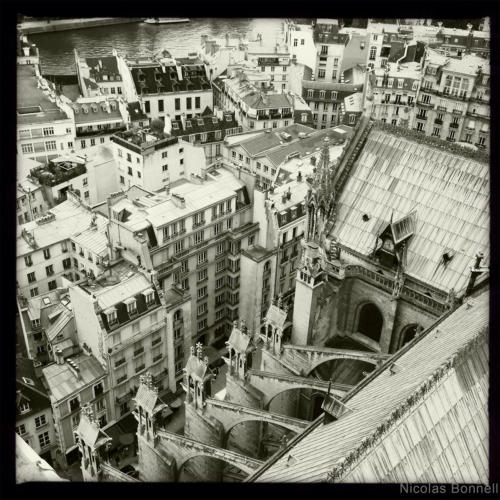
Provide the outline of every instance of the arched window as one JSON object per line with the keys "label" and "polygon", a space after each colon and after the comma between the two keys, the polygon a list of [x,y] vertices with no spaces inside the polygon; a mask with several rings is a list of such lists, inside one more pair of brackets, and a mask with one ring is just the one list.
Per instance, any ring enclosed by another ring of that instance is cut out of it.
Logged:
{"label": "arched window", "polygon": [[415,324],[411,325],[407,325],[407,326],[403,328],[400,338],[400,348],[401,348],[406,344],[415,338],[415,336],[419,328],[419,325]]}
{"label": "arched window", "polygon": [[378,308],[374,304],[368,303],[363,305],[359,313],[357,331],[365,335],[376,342],[380,341],[383,322],[383,318]]}
{"label": "arched window", "polygon": [[178,320],[182,318],[182,310],[178,309],[180,310],[175,311],[174,316],[174,320]]}
{"label": "arched window", "polygon": [[264,266],[264,271],[268,271],[270,268],[270,261],[267,261]]}

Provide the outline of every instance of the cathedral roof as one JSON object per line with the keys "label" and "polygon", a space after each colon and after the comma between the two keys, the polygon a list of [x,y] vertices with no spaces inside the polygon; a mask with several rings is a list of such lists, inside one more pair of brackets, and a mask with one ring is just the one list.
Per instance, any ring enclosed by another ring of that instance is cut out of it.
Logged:
{"label": "cathedral roof", "polygon": [[[337,221],[332,232],[343,246],[367,256],[374,250],[378,237],[391,221],[396,221],[414,212],[414,234],[408,246],[406,269],[407,274],[441,290],[448,291],[453,288],[458,292],[466,287],[470,273],[470,268],[477,252],[484,252],[484,265],[489,265],[489,165],[433,146],[414,142],[410,139],[373,128],[364,146],[339,197],[337,212]],[[453,258],[449,260],[443,258],[445,253],[453,254]]]}

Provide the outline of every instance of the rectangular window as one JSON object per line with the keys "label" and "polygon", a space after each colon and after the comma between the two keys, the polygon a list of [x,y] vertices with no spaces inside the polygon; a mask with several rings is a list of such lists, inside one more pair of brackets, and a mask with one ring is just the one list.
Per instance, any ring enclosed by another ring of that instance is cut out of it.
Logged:
{"label": "rectangular window", "polygon": [[26,433],[26,429],[25,424],[21,424],[15,428],[16,432],[17,433],[21,436],[25,434]]}
{"label": "rectangular window", "polygon": [[177,254],[183,251],[184,249],[184,240],[180,240],[176,242],[174,246],[174,253]]}
{"label": "rectangular window", "polygon": [[79,409],[80,407],[80,402],[78,398],[79,397],[76,397],[69,400],[69,406],[70,412],[73,412]]}
{"label": "rectangular window", "polygon": [[197,261],[198,265],[202,264],[206,262],[207,262],[207,251],[203,251],[203,252],[198,253],[197,257]]}
{"label": "rectangular window", "polygon": [[176,111],[181,109],[180,102],[180,98],[175,98],[175,109]]}
{"label": "rectangular window", "polygon": [[35,288],[30,289],[30,296],[33,297],[34,297],[38,295],[38,289],[37,287],[33,287]]}
{"label": "rectangular window", "polygon": [[159,112],[163,112],[164,110],[164,101],[163,99],[159,99],[158,102],[158,110]]}
{"label": "rectangular window", "polygon": [[194,244],[196,245],[202,243],[204,240],[204,232],[203,230],[196,233],[195,232],[194,239]]}
{"label": "rectangular window", "polygon": [[197,296],[199,300],[207,295],[207,287],[205,286],[203,287],[198,289],[197,292]]}
{"label": "rectangular window", "polygon": [[186,109],[190,110],[191,108],[192,110],[192,99],[191,97],[187,97],[186,100]]}
{"label": "rectangular window", "polygon": [[225,269],[225,259],[222,259],[216,263],[216,273],[220,272]]}
{"label": "rectangular window", "polygon": [[200,316],[206,313],[208,309],[207,303],[206,302],[204,303],[199,305],[197,311],[197,315]]}
{"label": "rectangular window", "polygon": [[201,107],[201,101],[200,97],[195,97],[195,108],[197,109]]}
{"label": "rectangular window", "polygon": [[47,431],[38,435],[39,440],[40,448],[43,448],[49,445],[50,443],[49,432]]}
{"label": "rectangular window", "polygon": [[320,79],[324,79],[326,74],[326,71],[323,69],[319,69],[318,72],[318,78]]}
{"label": "rectangular window", "polygon": [[35,418],[35,427],[38,428],[46,424],[47,423],[46,419],[45,414]]}
{"label": "rectangular window", "polygon": [[145,113],[150,113],[150,102],[148,101],[144,101],[145,109]]}
{"label": "rectangular window", "polygon": [[46,272],[47,276],[52,276],[54,274],[53,265],[48,265],[50,266],[46,266]]}
{"label": "rectangular window", "polygon": [[206,269],[204,269],[198,272],[198,282],[204,281],[204,280],[208,279],[208,270]]}
{"label": "rectangular window", "polygon": [[50,249],[44,249],[43,252],[44,257],[46,260],[50,259],[51,255],[50,253]]}

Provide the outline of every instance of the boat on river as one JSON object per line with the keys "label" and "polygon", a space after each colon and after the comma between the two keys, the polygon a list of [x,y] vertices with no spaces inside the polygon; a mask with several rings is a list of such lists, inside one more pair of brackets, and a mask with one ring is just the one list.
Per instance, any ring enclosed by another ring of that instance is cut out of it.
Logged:
{"label": "boat on river", "polygon": [[148,18],[143,20],[143,22],[149,24],[166,24],[183,23],[188,22],[191,20],[188,18]]}

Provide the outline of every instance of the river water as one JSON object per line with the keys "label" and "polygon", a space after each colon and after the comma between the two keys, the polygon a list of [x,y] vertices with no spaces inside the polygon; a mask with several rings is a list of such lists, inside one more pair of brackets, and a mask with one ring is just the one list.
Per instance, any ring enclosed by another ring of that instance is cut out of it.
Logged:
{"label": "river water", "polygon": [[92,57],[110,55],[114,47],[119,54],[131,57],[152,55],[165,48],[175,56],[182,56],[194,51],[200,45],[201,35],[205,34],[211,37],[224,37],[227,32],[232,36],[245,35],[249,36],[260,32],[265,40],[273,41],[282,29],[284,19],[266,19],[262,18],[252,19],[222,18],[191,18],[190,23],[176,24],[152,25],[141,23],[132,23],[30,35],[30,39],[39,47],[42,70],[43,74],[70,74],[75,72],[74,63],[74,49],[76,48],[81,57]]}

